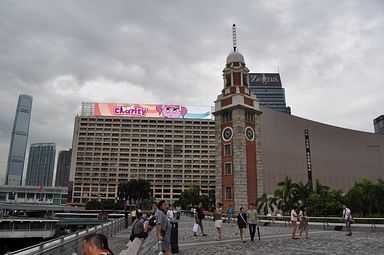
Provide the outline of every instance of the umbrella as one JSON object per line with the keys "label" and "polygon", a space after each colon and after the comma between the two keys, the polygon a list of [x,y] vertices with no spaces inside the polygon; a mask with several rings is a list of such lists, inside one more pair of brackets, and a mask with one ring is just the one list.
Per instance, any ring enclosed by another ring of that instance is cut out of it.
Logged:
{"label": "umbrella", "polygon": [[257,226],[257,231],[259,242],[260,240],[260,232],[258,224]]}

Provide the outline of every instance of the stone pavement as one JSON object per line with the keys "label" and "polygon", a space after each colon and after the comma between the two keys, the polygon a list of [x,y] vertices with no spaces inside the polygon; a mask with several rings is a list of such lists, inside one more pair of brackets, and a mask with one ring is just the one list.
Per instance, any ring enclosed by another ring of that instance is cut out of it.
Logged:
{"label": "stone pavement", "polygon": [[122,250],[127,249],[126,245],[129,241],[129,238],[131,233],[131,229],[132,225],[131,225],[127,228],[128,229],[124,228],[119,232],[111,237],[108,237],[108,244],[110,248],[114,253],[116,255],[118,255]]}
{"label": "stone pavement", "polygon": [[179,244],[180,254],[194,254],[198,255],[207,254],[287,254],[384,254],[384,232],[372,232],[369,227],[364,231],[355,231],[351,237],[345,235],[345,231],[323,230],[319,227],[309,231],[309,240],[302,238],[292,241],[290,233],[290,225],[284,226],[284,224],[276,224],[276,226],[260,226],[261,241],[250,242],[248,230],[247,232],[247,241],[245,244],[240,242],[238,235],[238,230],[233,226],[223,222],[223,236],[222,241],[216,241],[214,223],[211,219],[203,222],[205,231],[208,235],[207,237],[199,236],[193,237],[192,229],[193,219],[189,217],[184,216],[179,224]]}
{"label": "stone pavement", "polygon": [[[188,216],[182,216],[181,221],[179,221],[178,236],[180,255],[192,254],[190,255],[239,254],[243,255],[262,254],[331,254],[339,255],[346,254],[350,255],[355,254],[384,254],[384,231],[372,232],[369,227],[362,230],[354,231],[352,236],[346,236],[345,231],[323,230],[322,226],[310,227],[309,236],[308,240],[301,238],[297,240],[292,240],[290,233],[291,229],[289,224],[274,224],[271,226],[260,226],[261,241],[251,242],[249,238],[249,231],[247,230],[246,234],[247,240],[245,244],[240,242],[237,227],[223,222],[223,237],[221,241],[216,241],[216,232],[213,221],[208,219],[203,221],[204,230],[209,235],[202,237],[199,231],[199,236],[193,237],[192,227],[194,220]],[[116,254],[118,254],[124,249],[129,238],[131,226],[127,229],[124,229],[109,240],[111,249]]]}

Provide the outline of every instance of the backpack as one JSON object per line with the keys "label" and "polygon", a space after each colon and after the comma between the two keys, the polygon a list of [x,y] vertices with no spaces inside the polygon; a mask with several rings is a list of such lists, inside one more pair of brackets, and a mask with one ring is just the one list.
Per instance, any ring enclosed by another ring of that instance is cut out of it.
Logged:
{"label": "backpack", "polygon": [[156,226],[156,217],[154,216],[150,218],[148,222],[149,226],[154,227],[152,226]]}

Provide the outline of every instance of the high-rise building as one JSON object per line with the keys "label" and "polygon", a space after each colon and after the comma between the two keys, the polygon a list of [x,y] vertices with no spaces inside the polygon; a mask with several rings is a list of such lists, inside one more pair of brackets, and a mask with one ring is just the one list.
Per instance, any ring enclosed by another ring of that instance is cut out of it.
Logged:
{"label": "high-rise building", "polygon": [[66,187],[68,187],[69,181],[69,176],[70,172],[71,162],[72,149],[68,150],[63,150],[59,152],[58,157],[56,175],[55,186]]}
{"label": "high-rise building", "polygon": [[22,186],[22,180],[24,165],[26,149],[28,137],[30,121],[32,106],[32,96],[23,94],[19,96],[12,132],[7,168],[5,185],[11,185]]}
{"label": "high-rise building", "polygon": [[55,157],[56,151],[56,147],[54,143],[38,143],[34,144],[31,144],[29,154],[26,181],[26,185],[33,186],[52,186],[54,167]]}
{"label": "high-rise building", "polygon": [[373,120],[374,124],[374,127],[375,133],[380,134],[384,134],[384,115],[382,115]]}
{"label": "high-rise building", "polygon": [[175,105],[130,104],[100,103],[83,103],[82,114],[75,119],[73,146],[70,179],[70,183],[73,187],[72,198],[72,204],[82,205],[93,199],[116,200],[118,183],[136,179],[150,180],[152,193],[155,199],[163,198],[172,201],[177,201],[183,191],[194,186],[200,188],[202,194],[206,194],[215,189],[215,123],[211,115],[211,107],[194,107]]}
{"label": "high-rise building", "polygon": [[250,202],[255,202],[257,198],[263,193],[263,184],[261,154],[260,111],[258,102],[249,89],[249,71],[245,63],[243,55],[238,52],[234,45],[234,51],[228,55],[223,73],[224,81],[224,88],[215,102],[216,146],[216,200],[223,203],[224,211],[231,205],[235,208],[247,207]]}
{"label": "high-rise building", "polygon": [[259,102],[259,106],[264,106],[278,111],[285,112],[291,114],[291,108],[286,106],[285,91],[282,85],[279,73],[250,73],[249,76],[250,88],[252,92],[256,97]]}

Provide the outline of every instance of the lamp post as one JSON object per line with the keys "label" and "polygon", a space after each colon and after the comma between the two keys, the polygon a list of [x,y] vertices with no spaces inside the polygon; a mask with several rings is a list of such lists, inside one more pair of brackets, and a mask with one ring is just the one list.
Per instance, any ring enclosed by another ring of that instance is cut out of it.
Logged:
{"label": "lamp post", "polygon": [[126,203],[126,199],[124,195],[123,199],[124,207],[124,212],[125,224],[125,228],[128,228],[128,223],[129,225],[128,219],[128,215]]}

